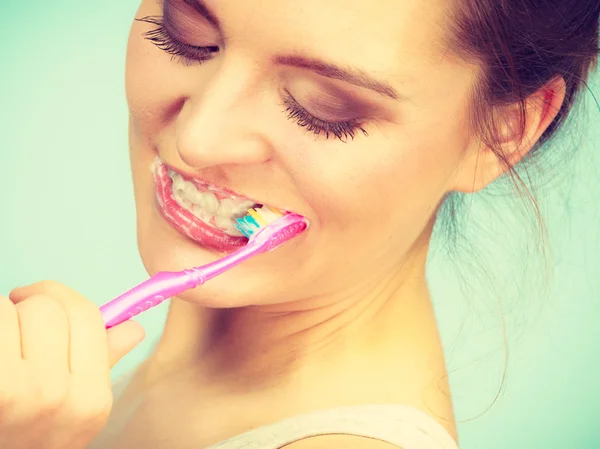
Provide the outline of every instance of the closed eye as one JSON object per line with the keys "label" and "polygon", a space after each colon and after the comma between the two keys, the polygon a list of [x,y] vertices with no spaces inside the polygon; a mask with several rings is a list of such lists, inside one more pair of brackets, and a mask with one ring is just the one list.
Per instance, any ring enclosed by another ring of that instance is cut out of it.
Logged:
{"label": "closed eye", "polygon": [[214,45],[208,46],[197,46],[182,42],[174,38],[169,32],[165,25],[163,16],[148,16],[140,18],[135,18],[136,21],[148,23],[156,27],[144,33],[143,37],[151,42],[160,49],[173,56],[173,58],[178,59],[186,65],[190,65],[204,62],[213,58],[220,50],[219,46]]}

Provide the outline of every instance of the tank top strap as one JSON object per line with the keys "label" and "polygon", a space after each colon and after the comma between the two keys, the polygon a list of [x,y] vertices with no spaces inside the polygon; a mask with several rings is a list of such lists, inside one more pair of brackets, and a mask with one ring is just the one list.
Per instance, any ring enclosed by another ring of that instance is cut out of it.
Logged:
{"label": "tank top strap", "polygon": [[211,446],[206,449],[280,449],[292,443],[313,437],[328,435],[348,435],[374,439],[389,443],[403,449],[458,449],[457,444],[448,432],[435,420],[421,410],[409,406],[393,404],[350,406],[314,412],[297,416],[255,429]]}

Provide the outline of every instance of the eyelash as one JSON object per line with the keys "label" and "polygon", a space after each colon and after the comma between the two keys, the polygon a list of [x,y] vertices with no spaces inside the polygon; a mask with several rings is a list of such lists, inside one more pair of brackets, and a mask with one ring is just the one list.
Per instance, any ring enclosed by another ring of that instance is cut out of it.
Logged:
{"label": "eyelash", "polygon": [[353,120],[340,122],[331,122],[320,119],[312,115],[295,100],[289,91],[285,90],[285,96],[283,101],[285,106],[284,112],[286,113],[289,119],[297,123],[297,125],[317,135],[324,134],[326,139],[331,135],[343,142],[354,139],[358,131],[361,131],[365,136],[369,136],[367,132],[360,124],[357,120]]}
{"label": "eyelash", "polygon": [[143,33],[143,37],[151,42],[160,49],[171,55],[174,59],[178,59],[186,65],[191,65],[204,62],[210,60],[219,50],[219,46],[195,46],[181,42],[173,38],[165,27],[163,16],[149,16],[141,18],[135,20],[155,25],[154,29]]}
{"label": "eyelash", "polygon": [[[219,51],[219,46],[195,46],[181,42],[173,38],[165,27],[163,16],[148,16],[135,20],[155,25],[154,29],[143,33],[143,37],[151,42],[160,49],[186,65],[191,65],[205,62],[213,58]],[[357,120],[338,122],[331,122],[320,119],[312,115],[295,100],[289,91],[285,90],[285,95],[283,102],[285,107],[284,111],[290,120],[318,136],[323,134],[327,140],[331,135],[343,142],[354,139],[358,131],[362,131],[363,135],[368,136],[367,132]]]}

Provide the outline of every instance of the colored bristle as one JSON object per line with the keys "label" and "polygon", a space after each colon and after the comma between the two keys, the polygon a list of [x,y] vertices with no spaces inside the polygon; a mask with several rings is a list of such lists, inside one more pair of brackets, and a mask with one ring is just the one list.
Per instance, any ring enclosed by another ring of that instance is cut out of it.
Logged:
{"label": "colored bristle", "polygon": [[247,215],[245,217],[239,218],[236,221],[235,227],[245,236],[249,238],[259,230],[262,228],[251,216]]}
{"label": "colored bristle", "polygon": [[248,213],[251,217],[255,219],[255,220],[260,226],[264,226],[268,225],[268,224],[265,219],[261,216],[260,212],[253,208],[248,211]]}
{"label": "colored bristle", "polygon": [[249,210],[247,215],[236,220],[235,226],[242,234],[248,238],[250,238],[259,231],[274,221],[286,214],[280,210],[266,206],[262,206],[261,208],[253,208]]}

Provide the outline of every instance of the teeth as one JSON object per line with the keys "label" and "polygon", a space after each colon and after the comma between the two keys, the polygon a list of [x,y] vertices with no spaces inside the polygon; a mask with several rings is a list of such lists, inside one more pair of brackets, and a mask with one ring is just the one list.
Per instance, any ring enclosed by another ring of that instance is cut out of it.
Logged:
{"label": "teeth", "polygon": [[216,215],[217,215],[229,218],[231,217],[235,218],[239,218],[245,215],[248,211],[255,203],[251,201],[244,201],[240,203],[228,198],[221,200]]}
{"label": "teeth", "polygon": [[247,214],[248,210],[255,205],[255,203],[251,201],[245,201],[236,206],[234,204],[232,215],[237,218],[240,218]]}
{"label": "teeth", "polygon": [[210,214],[215,215],[219,206],[219,202],[216,197],[212,192],[206,192],[199,195],[201,200],[199,203],[203,208],[207,210]]}
{"label": "teeth", "polygon": [[243,236],[240,231],[235,228],[231,219],[227,217],[217,216],[215,218],[215,223],[217,227],[231,235]]}
{"label": "teeth", "polygon": [[173,177],[173,190],[176,191],[184,191],[186,183],[181,176],[176,175],[174,176]]}
{"label": "teeth", "polygon": [[207,211],[200,206],[194,204],[193,208],[193,212],[195,216],[199,218],[203,221],[208,224],[210,224],[210,220],[213,216]]}
{"label": "teeth", "polygon": [[172,193],[177,203],[188,210],[205,223],[214,226],[231,235],[236,236],[243,236],[234,226],[234,220],[245,215],[250,207],[256,204],[248,200],[240,202],[230,198],[226,198],[220,201],[213,192],[218,191],[218,189],[212,186],[208,186],[208,190],[204,192],[199,192],[193,183],[184,180],[182,176],[174,172],[170,172],[169,175],[172,179]]}
{"label": "teeth", "polygon": [[220,216],[226,217],[230,217],[233,213],[234,205],[233,201],[230,199],[223,199],[220,203],[218,207],[217,214]]}
{"label": "teeth", "polygon": [[179,190],[173,192],[174,197],[178,204],[185,207],[186,205],[186,201],[183,196],[183,192]]}
{"label": "teeth", "polygon": [[202,204],[202,195],[195,187],[192,183],[188,182],[184,182],[184,189],[185,197],[195,204]]}

